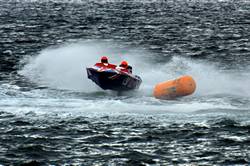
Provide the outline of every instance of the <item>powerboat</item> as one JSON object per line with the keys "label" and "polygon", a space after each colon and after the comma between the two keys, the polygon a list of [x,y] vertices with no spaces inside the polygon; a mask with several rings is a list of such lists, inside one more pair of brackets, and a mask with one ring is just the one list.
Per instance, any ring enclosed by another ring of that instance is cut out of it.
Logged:
{"label": "powerboat", "polygon": [[87,71],[88,78],[94,82],[100,87],[105,90],[124,91],[138,89],[142,81],[140,77],[131,73],[127,72],[124,72],[114,68],[108,68],[102,67],[95,66],[91,67],[87,68],[86,67]]}

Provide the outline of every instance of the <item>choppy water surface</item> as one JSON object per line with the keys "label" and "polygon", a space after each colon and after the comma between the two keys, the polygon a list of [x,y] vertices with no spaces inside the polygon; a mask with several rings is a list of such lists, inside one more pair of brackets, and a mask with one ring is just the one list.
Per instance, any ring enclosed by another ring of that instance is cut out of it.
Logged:
{"label": "choppy water surface", "polygon": [[[0,1],[0,131],[0,165],[153,165],[248,165],[250,161],[250,49],[250,3],[246,1],[236,1],[232,0],[216,1],[201,0],[193,1],[154,1],[150,2],[132,1],[29,1],[23,2],[13,0],[9,1]],[[142,77],[143,83],[138,92],[119,94],[114,92],[101,90],[86,78],[85,68],[95,63],[103,55],[108,55],[112,63],[118,63],[125,58],[134,68],[134,72]],[[192,75],[197,83],[197,89],[194,95],[172,101],[161,101],[152,97],[152,88],[156,83],[178,77],[184,74]]]}

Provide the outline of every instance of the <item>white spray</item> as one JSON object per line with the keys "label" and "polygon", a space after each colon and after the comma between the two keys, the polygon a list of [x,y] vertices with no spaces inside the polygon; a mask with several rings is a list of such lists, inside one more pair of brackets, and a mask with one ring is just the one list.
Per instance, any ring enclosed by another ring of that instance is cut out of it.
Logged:
{"label": "white spray", "polygon": [[237,71],[231,71],[231,73],[219,70],[216,66],[203,61],[195,61],[191,59],[179,57],[173,57],[171,61],[159,64],[151,63],[145,57],[150,57],[150,53],[144,51],[126,48],[126,50],[122,49],[117,49],[117,42],[116,44],[109,42],[105,43],[95,42],[80,42],[78,43],[64,45],[58,48],[44,50],[37,56],[31,59],[27,64],[19,73],[27,77],[32,81],[52,88],[74,90],[86,92],[92,92],[101,90],[92,82],[86,77],[86,67],[91,66],[100,60],[100,57],[104,55],[109,57],[110,64],[111,63],[119,64],[122,60],[127,60],[133,67],[133,73],[142,77],[143,82],[140,91],[149,95],[151,94],[153,88],[156,83],[176,78],[182,75],[190,75],[195,79],[197,86],[196,95],[203,96],[217,94],[228,94],[250,96],[250,90],[249,86],[250,80],[249,73],[241,73]]}

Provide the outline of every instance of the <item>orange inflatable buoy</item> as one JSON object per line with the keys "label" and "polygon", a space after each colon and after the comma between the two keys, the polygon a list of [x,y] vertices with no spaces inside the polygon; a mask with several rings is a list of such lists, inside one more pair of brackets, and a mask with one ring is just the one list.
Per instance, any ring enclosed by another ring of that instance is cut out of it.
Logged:
{"label": "orange inflatable buoy", "polygon": [[172,99],[177,97],[186,96],[191,94],[195,91],[196,87],[196,84],[194,80],[191,76],[183,76],[174,80],[167,81],[165,82],[159,83],[155,86],[153,94],[154,96],[155,97],[159,99]]}

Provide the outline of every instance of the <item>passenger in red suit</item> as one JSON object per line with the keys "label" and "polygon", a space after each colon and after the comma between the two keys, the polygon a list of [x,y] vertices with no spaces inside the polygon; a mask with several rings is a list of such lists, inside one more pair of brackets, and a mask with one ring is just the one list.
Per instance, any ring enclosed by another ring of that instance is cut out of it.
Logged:
{"label": "passenger in red suit", "polygon": [[124,72],[128,73],[132,73],[132,67],[128,65],[128,62],[126,61],[122,61],[120,65],[118,66],[120,67],[116,67],[116,69],[121,71]]}

